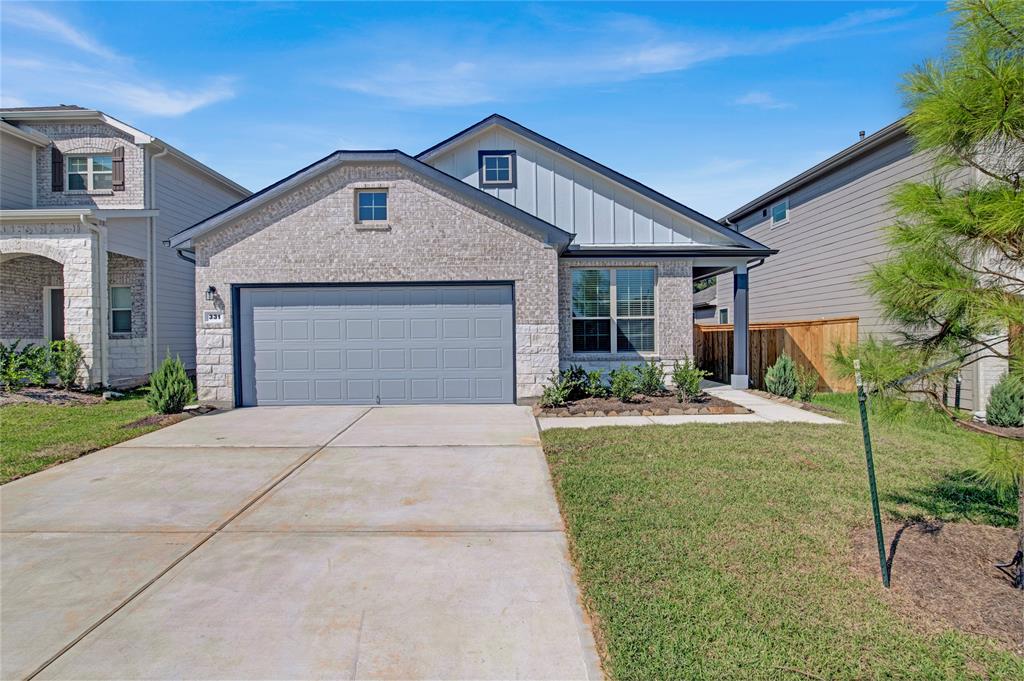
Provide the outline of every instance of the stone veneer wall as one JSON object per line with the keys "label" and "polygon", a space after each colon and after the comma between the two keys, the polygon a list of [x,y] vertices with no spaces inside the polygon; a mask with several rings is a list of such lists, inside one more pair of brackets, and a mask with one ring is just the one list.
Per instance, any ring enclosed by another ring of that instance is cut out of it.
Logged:
{"label": "stone veneer wall", "polygon": [[47,136],[64,155],[103,153],[109,155],[117,145],[124,148],[125,189],[121,191],[103,190],[91,192],[68,192],[65,181],[64,192],[52,192],[52,169],[50,148],[41,149],[36,153],[37,173],[37,207],[61,207],[94,206],[100,208],[144,208],[144,177],[145,151],[135,144],[131,135],[111,126],[98,122],[83,122],[77,123],[63,122],[27,121],[27,125]]}
{"label": "stone veneer wall", "polygon": [[[345,165],[328,172],[231,224],[196,240],[197,374],[200,400],[227,406],[234,404],[230,285],[247,283],[386,282],[505,280],[515,281],[516,355],[517,396],[536,396],[550,372],[558,367],[557,298],[557,252],[500,214],[466,203],[466,199],[397,165]],[[355,224],[355,189],[386,188],[389,193],[389,225],[385,228]],[[225,313],[224,326],[204,327],[201,312],[216,307]],[[205,300],[205,290],[215,285],[219,298],[215,305]]]}
{"label": "stone veneer wall", "polygon": [[572,279],[571,270],[575,268],[592,268],[607,269],[637,267],[657,268],[656,281],[655,353],[650,357],[661,361],[668,376],[675,361],[693,353],[693,315],[692,260],[675,258],[627,259],[566,258],[559,261],[559,317],[561,324],[559,347],[562,369],[572,364],[581,364],[589,370],[600,369],[606,372],[617,367],[622,363],[633,364],[645,359],[630,353],[607,354],[593,353],[573,354],[572,349],[571,294]]}
{"label": "stone veneer wall", "polygon": [[146,300],[146,269],[144,260],[115,253],[108,253],[108,286],[130,286],[132,293],[132,329],[130,333],[115,333],[111,331],[109,319],[107,324],[109,343],[110,383],[120,387],[144,383],[149,372],[148,359],[148,344]]}
{"label": "stone veneer wall", "polygon": [[39,344],[45,341],[44,312],[47,301],[44,294],[44,287],[63,287],[63,267],[61,263],[38,255],[8,256],[0,264],[0,342],[9,343],[18,340]]}

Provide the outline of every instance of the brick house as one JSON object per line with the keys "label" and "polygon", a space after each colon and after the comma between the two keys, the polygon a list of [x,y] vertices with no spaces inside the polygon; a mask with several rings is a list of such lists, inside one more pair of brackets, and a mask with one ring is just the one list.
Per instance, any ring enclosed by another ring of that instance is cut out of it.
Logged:
{"label": "brick house", "polygon": [[64,106],[0,109],[0,342],[19,340],[36,344],[73,337],[84,349],[83,382],[89,385],[125,386],[142,383],[165,354],[180,356],[188,369],[195,368],[194,266],[161,243],[189,225],[249,195],[247,190],[168,144],[99,111]]}
{"label": "brick house", "polygon": [[538,395],[553,370],[575,363],[606,371],[623,363],[655,360],[667,367],[692,352],[693,278],[721,272],[737,272],[734,386],[747,386],[745,286],[747,263],[773,255],[773,250],[589,158],[501,116],[493,115],[413,157],[397,150],[336,152],[173,236],[168,244],[196,263],[197,374],[200,400],[224,406],[367,403],[508,402]]}

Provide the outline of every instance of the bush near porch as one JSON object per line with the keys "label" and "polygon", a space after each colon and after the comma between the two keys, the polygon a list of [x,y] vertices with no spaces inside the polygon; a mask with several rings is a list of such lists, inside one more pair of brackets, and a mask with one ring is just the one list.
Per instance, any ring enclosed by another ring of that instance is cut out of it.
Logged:
{"label": "bush near porch", "polygon": [[[877,555],[865,554],[853,539],[872,530],[861,437],[853,395],[818,395],[815,402],[838,411],[851,425],[759,424],[662,426],[548,430],[542,435],[585,600],[594,621],[606,673],[616,679],[742,678],[747,679],[977,678],[1024,679],[1019,633],[1012,630],[1024,603],[1006,600],[998,613],[1010,622],[1009,640],[975,634],[914,609],[903,610],[899,590],[909,588],[914,556],[908,544],[895,554],[892,593],[884,592],[877,580]],[[923,408],[901,425],[874,420],[875,455],[883,512],[892,521],[939,519],[980,536],[1007,536],[1008,546],[992,546],[992,559],[1000,559],[1014,543],[1015,501],[999,499],[964,475],[972,457],[980,456],[994,439],[961,430]],[[947,613],[991,606],[941,589],[931,599]],[[976,567],[975,581],[1001,579],[987,559],[973,565],[959,556],[949,568]],[[999,597],[1018,598],[1007,582]]]}

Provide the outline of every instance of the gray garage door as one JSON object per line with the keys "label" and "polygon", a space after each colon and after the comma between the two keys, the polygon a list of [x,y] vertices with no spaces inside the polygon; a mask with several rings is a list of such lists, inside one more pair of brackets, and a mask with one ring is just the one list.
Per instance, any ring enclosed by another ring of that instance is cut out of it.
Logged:
{"label": "gray garage door", "polygon": [[514,400],[513,301],[511,285],[425,285],[421,286],[244,288],[240,292],[242,405],[437,403],[508,403]]}

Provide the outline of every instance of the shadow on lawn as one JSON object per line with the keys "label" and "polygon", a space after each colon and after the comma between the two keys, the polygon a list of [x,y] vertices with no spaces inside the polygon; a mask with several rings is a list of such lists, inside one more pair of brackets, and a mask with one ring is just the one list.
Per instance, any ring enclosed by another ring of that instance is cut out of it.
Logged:
{"label": "shadow on lawn", "polygon": [[930,484],[906,489],[900,492],[884,494],[883,499],[888,503],[898,505],[893,514],[896,518],[904,520],[939,519],[946,521],[965,521],[1003,527],[1013,527],[1016,523],[1016,507],[1015,500],[1003,498],[971,477],[968,471],[948,474]]}

